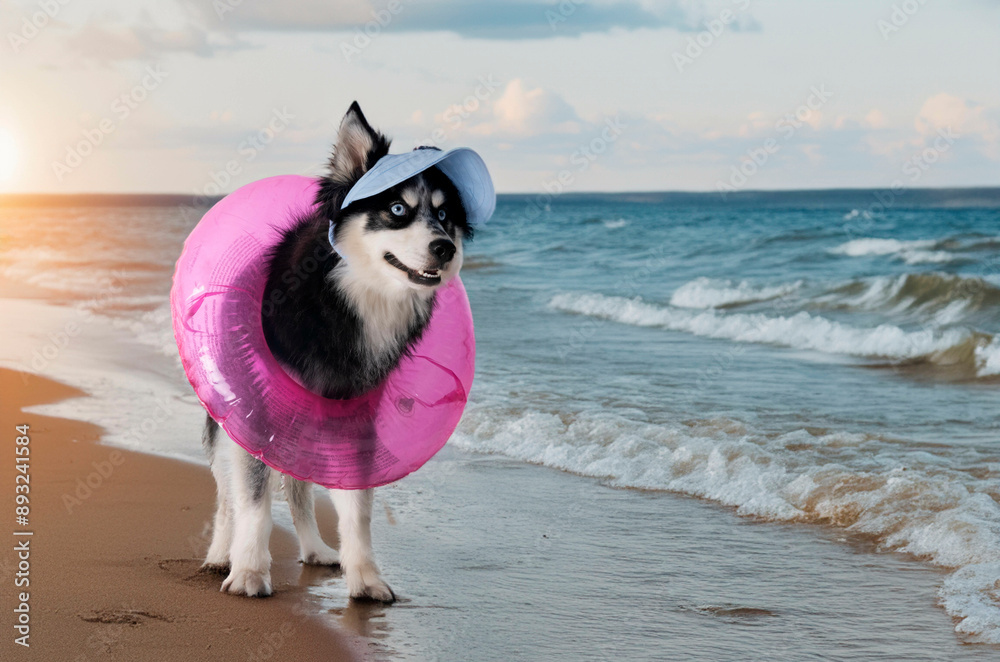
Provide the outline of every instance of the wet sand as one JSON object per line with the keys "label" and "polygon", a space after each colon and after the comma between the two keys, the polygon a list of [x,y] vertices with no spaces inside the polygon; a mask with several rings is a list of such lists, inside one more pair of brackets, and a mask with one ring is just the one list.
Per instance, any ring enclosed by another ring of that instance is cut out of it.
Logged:
{"label": "wet sand", "polygon": [[[297,546],[291,536],[277,528],[272,538],[274,596],[268,599],[241,598],[220,593],[221,577],[197,573],[207,541],[205,525],[211,518],[215,485],[208,470],[193,464],[97,445],[102,429],[89,424],[21,412],[21,407],[84,395],[76,390],[46,379],[4,369],[0,373],[0,428],[9,457],[2,464],[2,484],[6,486],[9,530],[33,530],[33,536],[13,538],[30,540],[29,587],[13,589],[18,561],[8,545],[0,560],[0,581],[3,585],[3,639],[0,643],[0,658],[57,661],[117,660],[162,662],[166,660],[347,660],[360,658],[359,646],[321,617],[318,602],[305,591],[307,584],[331,578],[335,570],[304,568],[296,562]],[[17,526],[13,519],[15,425],[30,424],[30,526]],[[15,599],[21,591],[29,591],[30,636],[27,650],[14,642]]]}
{"label": "wet sand", "polygon": [[937,589],[947,573],[901,554],[879,552],[869,540],[823,526],[754,521],[718,504],[665,492],[612,489],[595,480],[493,456],[473,455],[448,446],[429,463],[406,479],[376,492],[375,548],[388,581],[403,599],[399,605],[340,613],[344,598],[338,584],[320,585],[312,590],[326,594],[325,606],[344,629],[369,638],[385,659],[458,661],[555,660],[801,661],[806,660],[996,660],[1000,646],[964,644],[953,630],[954,622],[938,604]]}

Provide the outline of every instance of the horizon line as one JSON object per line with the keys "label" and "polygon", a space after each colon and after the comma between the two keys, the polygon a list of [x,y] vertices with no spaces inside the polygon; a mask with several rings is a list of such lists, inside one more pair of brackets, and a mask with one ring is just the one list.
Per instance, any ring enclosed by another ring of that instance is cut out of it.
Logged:
{"label": "horizon line", "polygon": [[[741,189],[733,191],[722,191],[710,189],[660,189],[563,191],[556,193],[541,191],[512,191],[498,192],[496,196],[542,196],[555,198],[577,195],[656,195],[671,194],[694,195],[717,195],[722,196],[767,193],[815,193],[897,191],[906,192],[929,191],[1000,191],[1000,184],[989,184],[985,185],[905,187],[897,188],[890,186],[801,188],[775,189]],[[184,192],[79,191],[71,192],[26,192],[0,191],[0,198],[27,197],[94,197],[98,196],[117,197],[133,196],[138,197],[161,197],[213,199],[220,199],[239,189],[213,195]]]}

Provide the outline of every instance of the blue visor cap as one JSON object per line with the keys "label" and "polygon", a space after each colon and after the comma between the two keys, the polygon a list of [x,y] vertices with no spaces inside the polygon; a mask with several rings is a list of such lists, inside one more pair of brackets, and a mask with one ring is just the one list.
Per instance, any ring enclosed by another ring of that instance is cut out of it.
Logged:
{"label": "blue visor cap", "polygon": [[487,222],[494,212],[496,204],[496,195],[490,174],[482,158],[474,151],[468,148],[457,148],[444,152],[437,149],[419,148],[408,153],[385,155],[350,189],[341,206],[345,208],[353,202],[376,195],[434,166],[438,167],[452,182],[458,191],[470,225],[479,226]]}

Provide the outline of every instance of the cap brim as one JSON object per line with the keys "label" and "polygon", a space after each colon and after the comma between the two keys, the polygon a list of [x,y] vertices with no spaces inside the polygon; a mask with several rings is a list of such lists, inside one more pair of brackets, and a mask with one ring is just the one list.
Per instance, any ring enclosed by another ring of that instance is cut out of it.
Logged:
{"label": "cap brim", "polygon": [[491,217],[495,209],[496,197],[491,177],[483,160],[476,152],[468,148],[457,148],[446,152],[433,149],[419,149],[403,154],[391,154],[380,159],[349,191],[342,204],[343,209],[355,201],[376,195],[436,165],[452,182],[457,188],[470,224],[481,225]]}

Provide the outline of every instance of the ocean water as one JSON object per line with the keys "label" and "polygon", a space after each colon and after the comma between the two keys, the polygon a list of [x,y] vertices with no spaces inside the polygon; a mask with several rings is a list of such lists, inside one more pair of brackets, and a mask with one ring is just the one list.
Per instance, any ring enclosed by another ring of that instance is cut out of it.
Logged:
{"label": "ocean water", "polygon": [[[905,193],[886,209],[871,192],[745,194],[724,200],[715,195],[502,196],[493,220],[468,248],[464,274],[477,326],[477,380],[468,409],[451,444],[458,453],[490,454],[598,479],[591,489],[659,490],[697,497],[782,529],[800,524],[867,540],[873,553],[901,554],[943,571],[935,598],[947,615],[940,620],[964,644],[1000,642],[1000,192],[989,190]],[[0,208],[0,271],[6,308],[24,327],[0,352],[3,365],[49,374],[80,386],[96,397],[47,407],[47,412],[92,419],[109,429],[108,442],[199,461],[197,404],[180,370],[171,332],[167,299],[173,265],[185,236],[202,213],[179,197],[9,201]]]}

